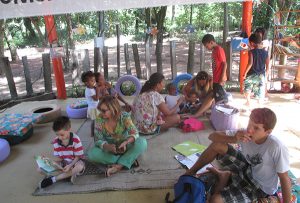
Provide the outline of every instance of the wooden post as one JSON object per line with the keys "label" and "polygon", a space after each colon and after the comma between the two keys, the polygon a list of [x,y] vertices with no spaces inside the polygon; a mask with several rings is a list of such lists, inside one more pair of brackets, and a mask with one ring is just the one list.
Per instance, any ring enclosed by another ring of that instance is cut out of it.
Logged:
{"label": "wooden post", "polygon": [[117,69],[118,79],[120,76],[120,31],[119,24],[116,24],[116,28],[117,42]]}
{"label": "wooden post", "polygon": [[141,73],[141,69],[139,57],[138,48],[137,44],[132,44],[133,53],[134,57],[135,64],[137,77],[140,79],[142,78]]}
{"label": "wooden post", "polygon": [[98,72],[100,63],[100,48],[96,47],[94,47],[94,71],[95,73]]}
{"label": "wooden post", "polygon": [[226,60],[227,64],[227,75],[228,81],[232,81],[232,45],[230,41],[228,42],[226,42],[225,45]]}
{"label": "wooden post", "polygon": [[18,97],[16,88],[11,69],[8,57],[1,57],[2,63],[3,65],[3,69],[6,76],[10,92],[12,100],[13,99],[17,99],[17,97]]}
{"label": "wooden post", "polygon": [[189,43],[188,58],[187,69],[187,73],[189,73],[193,75],[194,73],[194,59],[195,45],[195,41],[191,41],[190,39]]}
{"label": "wooden post", "polygon": [[45,92],[47,92],[48,93],[53,91],[52,88],[51,70],[50,58],[50,54],[42,54],[43,70],[44,82],[45,88]]}
{"label": "wooden post", "polygon": [[27,57],[28,56],[23,56],[22,59],[22,61],[24,69],[25,83],[26,81],[26,88],[27,96],[29,96],[33,95],[33,90],[31,82],[31,78],[28,64]]}
{"label": "wooden post", "polygon": [[108,79],[108,48],[109,47],[105,46],[103,48],[103,62],[104,76],[107,81]]}
{"label": "wooden post", "polygon": [[126,69],[127,74],[130,75],[131,75],[131,70],[129,57],[128,44],[129,43],[125,43],[124,46],[124,54]]}
{"label": "wooden post", "polygon": [[148,80],[150,78],[151,72],[151,56],[150,43],[150,39],[149,36],[145,44],[145,53],[146,69],[146,79]]}
{"label": "wooden post", "polygon": [[205,69],[205,48],[203,44],[201,42],[200,47],[200,71],[204,71]]}
{"label": "wooden post", "polygon": [[[279,65],[286,65],[287,61],[287,55],[280,54],[279,57]],[[285,78],[286,70],[287,69],[281,68],[279,69],[278,70],[278,78],[283,79]]]}
{"label": "wooden post", "polygon": [[175,79],[177,75],[176,57],[176,42],[174,41],[170,41],[170,53],[171,67],[172,79]]}
{"label": "wooden post", "polygon": [[89,54],[89,50],[87,49],[85,49],[84,52],[83,64],[83,68],[84,72],[91,70],[90,69],[90,65]]}

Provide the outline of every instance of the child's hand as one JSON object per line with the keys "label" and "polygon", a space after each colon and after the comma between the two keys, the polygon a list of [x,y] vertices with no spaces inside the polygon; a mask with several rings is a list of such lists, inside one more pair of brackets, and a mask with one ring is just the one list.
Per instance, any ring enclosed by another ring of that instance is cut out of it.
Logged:
{"label": "child's hand", "polygon": [[71,165],[67,165],[63,168],[63,172],[67,172],[71,170],[72,168],[72,166]]}
{"label": "child's hand", "polygon": [[248,131],[237,131],[236,135],[235,133],[235,137],[238,143],[239,142],[247,142],[251,141],[251,136],[248,136],[250,135],[246,132]]}

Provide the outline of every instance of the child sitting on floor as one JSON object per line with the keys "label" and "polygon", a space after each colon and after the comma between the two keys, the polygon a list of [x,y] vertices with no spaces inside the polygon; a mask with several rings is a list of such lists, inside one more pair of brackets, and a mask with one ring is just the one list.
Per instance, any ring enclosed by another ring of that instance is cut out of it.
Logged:
{"label": "child sitting on floor", "polygon": [[100,87],[98,86],[96,86],[95,76],[93,72],[91,71],[86,71],[88,72],[84,72],[81,77],[82,81],[85,85],[86,87],[85,92],[85,96],[88,105],[87,118],[90,118],[91,120],[95,120],[98,115],[97,107],[99,99],[100,91]]}
{"label": "child sitting on floor", "polygon": [[[53,153],[55,157],[58,157],[54,161],[62,167],[61,173],[56,176],[51,176],[43,179],[39,184],[39,188],[45,188],[51,185],[57,181],[71,177],[71,182],[74,183],[76,176],[80,175],[84,172],[85,166],[84,162],[81,159],[84,153],[82,144],[79,137],[75,134],[71,132],[71,124],[69,118],[64,116],[61,116],[55,120],[52,127],[57,136],[53,142],[54,153]],[[42,170],[40,169],[37,171],[42,172]]]}
{"label": "child sitting on floor", "polygon": [[100,90],[99,96],[99,100],[100,100],[105,96],[110,95],[115,97],[125,105],[125,111],[130,112],[131,110],[131,106],[115,91],[112,87],[110,83],[106,81],[103,75],[99,72],[98,71],[95,75],[97,86]]}
{"label": "child sitting on floor", "polygon": [[182,110],[181,109],[181,113],[189,113],[193,114],[200,108],[201,104],[199,97],[196,91],[195,90],[191,90],[188,94],[188,96],[190,100],[191,101],[186,102]]}
{"label": "child sitting on floor", "polygon": [[[166,87],[168,94],[165,98],[165,101],[169,109],[172,109],[177,103],[181,96],[180,95],[176,95],[176,88],[174,84],[172,83],[170,83],[166,85]],[[177,108],[177,113],[180,112],[180,107]]]}
{"label": "child sitting on floor", "polygon": [[[212,142],[201,155],[193,167],[186,172],[187,175],[194,175],[200,169],[209,163],[216,159],[222,169],[209,168],[209,171],[216,175],[218,179],[212,190],[212,195],[208,201],[209,203],[216,202],[230,202],[234,203],[251,202],[258,199],[267,197],[276,193],[278,189],[279,181],[281,186],[282,192],[283,202],[290,202],[291,198],[291,183],[288,175],[289,167],[289,154],[287,148],[272,132],[277,120],[275,113],[271,109],[265,108],[257,108],[251,111],[247,129],[219,131],[217,131],[209,135],[209,138]],[[229,144],[238,143],[241,149],[237,150]]]}

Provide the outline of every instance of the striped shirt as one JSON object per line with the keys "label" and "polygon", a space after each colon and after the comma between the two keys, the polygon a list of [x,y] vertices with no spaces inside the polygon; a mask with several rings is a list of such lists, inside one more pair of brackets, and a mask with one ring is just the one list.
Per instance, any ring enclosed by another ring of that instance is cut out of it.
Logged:
{"label": "striped shirt", "polygon": [[61,141],[56,137],[53,142],[54,152],[54,156],[56,156],[62,159],[69,164],[75,159],[75,156],[78,156],[82,158],[84,154],[83,149],[83,147],[79,137],[75,134],[71,132],[69,142],[67,146],[64,146]]}

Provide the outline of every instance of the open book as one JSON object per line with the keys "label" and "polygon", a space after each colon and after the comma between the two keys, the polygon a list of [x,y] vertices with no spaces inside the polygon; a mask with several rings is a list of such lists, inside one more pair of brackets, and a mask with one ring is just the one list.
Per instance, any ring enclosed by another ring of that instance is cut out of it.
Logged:
{"label": "open book", "polygon": [[[175,154],[175,159],[181,163],[181,164],[185,165],[188,169],[192,168],[192,167],[196,162],[201,154],[201,153],[196,152],[198,153],[195,153],[186,157],[186,156],[180,154],[176,155]],[[207,172],[207,168],[212,167],[214,166],[212,164],[208,164],[206,165],[197,171],[196,174],[199,174]]]}
{"label": "open book", "polygon": [[178,144],[172,147],[172,149],[173,149],[181,154],[185,156],[188,156],[194,154],[198,152],[202,153],[207,147],[203,145],[195,143],[191,141],[185,141],[185,142]]}
{"label": "open book", "polygon": [[51,173],[59,170],[63,170],[63,168],[58,164],[54,161],[47,157],[41,156],[35,156],[36,163],[38,164],[38,167],[46,173]]}

